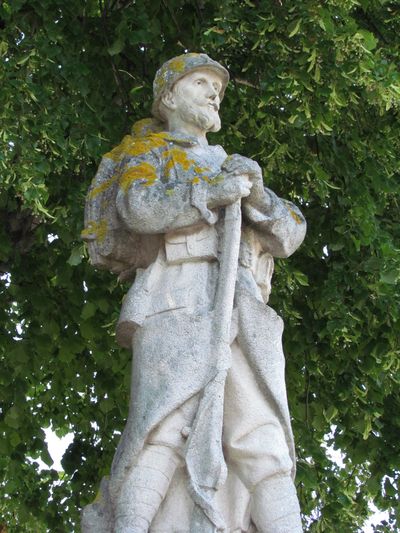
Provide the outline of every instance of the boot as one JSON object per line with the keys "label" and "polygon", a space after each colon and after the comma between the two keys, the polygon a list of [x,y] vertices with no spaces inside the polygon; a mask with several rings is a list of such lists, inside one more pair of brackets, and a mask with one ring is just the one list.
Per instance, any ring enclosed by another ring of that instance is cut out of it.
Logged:
{"label": "boot", "polygon": [[252,496],[251,518],[260,533],[303,533],[300,514],[300,509],[294,484],[290,476],[286,476],[277,476],[263,480],[256,487]]}
{"label": "boot", "polygon": [[170,483],[179,462],[179,457],[173,449],[166,446],[147,444],[143,450],[136,465],[131,468],[122,484],[115,508],[115,522],[114,533],[147,533],[152,522],[167,492]]}

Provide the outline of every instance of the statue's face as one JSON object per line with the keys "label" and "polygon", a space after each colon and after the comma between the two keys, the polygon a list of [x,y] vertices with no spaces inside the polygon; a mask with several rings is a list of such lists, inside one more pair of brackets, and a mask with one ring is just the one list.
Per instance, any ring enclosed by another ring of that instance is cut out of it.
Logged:
{"label": "statue's face", "polygon": [[220,131],[221,123],[218,111],[220,106],[220,92],[222,88],[222,82],[218,74],[211,70],[204,68],[191,72],[176,82],[172,90],[173,100],[176,113],[178,113],[181,120],[185,123],[194,125],[204,132],[215,131]]}

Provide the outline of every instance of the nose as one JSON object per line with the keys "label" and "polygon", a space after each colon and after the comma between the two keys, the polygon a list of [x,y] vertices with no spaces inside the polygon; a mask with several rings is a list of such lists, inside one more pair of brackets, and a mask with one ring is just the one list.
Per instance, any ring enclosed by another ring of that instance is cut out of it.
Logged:
{"label": "nose", "polygon": [[208,92],[208,97],[214,101],[217,97],[219,94],[218,88],[215,85],[215,84],[208,82],[208,89],[207,94]]}
{"label": "nose", "polygon": [[219,93],[218,89],[212,86],[210,86],[210,91],[209,89],[208,97],[212,102],[218,104],[218,106],[220,102]]}
{"label": "nose", "polygon": [[210,91],[210,95],[209,96],[213,101],[217,98],[219,93],[218,92],[216,88],[212,87],[211,87]]}

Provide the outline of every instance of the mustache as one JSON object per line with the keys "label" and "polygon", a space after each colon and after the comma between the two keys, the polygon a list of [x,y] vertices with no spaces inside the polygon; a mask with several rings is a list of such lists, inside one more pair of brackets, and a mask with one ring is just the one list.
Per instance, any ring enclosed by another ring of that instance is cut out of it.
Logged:
{"label": "mustache", "polygon": [[181,118],[185,121],[190,122],[195,124],[202,129],[206,131],[217,131],[221,128],[221,123],[220,118],[218,112],[207,103],[201,105],[192,103],[183,105],[179,110]]}
{"label": "mustache", "polygon": [[185,106],[186,108],[202,110],[211,108],[216,111],[218,112],[220,108],[220,106],[215,102],[195,103],[192,102],[191,104],[186,104]]}

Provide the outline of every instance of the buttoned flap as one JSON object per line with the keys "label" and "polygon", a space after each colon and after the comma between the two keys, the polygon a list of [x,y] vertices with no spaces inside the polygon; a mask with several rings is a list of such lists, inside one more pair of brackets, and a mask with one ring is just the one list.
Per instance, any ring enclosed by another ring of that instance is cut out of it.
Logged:
{"label": "buttoned flap", "polygon": [[205,260],[210,261],[217,258],[217,250],[218,238],[216,230],[214,226],[203,225],[193,228],[171,232],[165,234],[165,243],[166,257],[168,264],[178,264],[187,261],[196,261]]}

